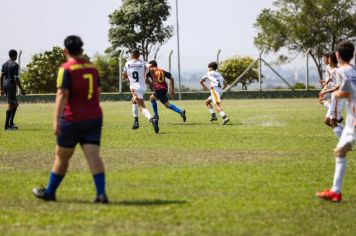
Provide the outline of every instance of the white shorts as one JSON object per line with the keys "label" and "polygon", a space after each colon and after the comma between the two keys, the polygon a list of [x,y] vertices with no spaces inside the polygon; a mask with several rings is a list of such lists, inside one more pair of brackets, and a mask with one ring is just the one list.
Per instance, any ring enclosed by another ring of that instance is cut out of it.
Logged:
{"label": "white shorts", "polygon": [[146,87],[140,86],[133,86],[135,87],[130,87],[131,94],[135,97],[141,99],[145,98],[144,97],[144,95],[146,91]]}
{"label": "white shorts", "polygon": [[355,128],[356,127],[351,127],[347,125],[346,125],[344,129],[343,130],[342,134],[336,147],[337,149],[345,147],[348,143],[349,144],[351,145],[351,149],[355,144],[356,137]]}
{"label": "white shorts", "polygon": [[341,117],[342,111],[344,107],[344,99],[337,98],[334,93],[332,93],[331,98],[331,103],[327,112],[326,117],[331,119],[335,119],[339,120]]}
{"label": "white shorts", "polygon": [[213,101],[214,104],[220,103],[221,101],[222,89],[220,88],[211,88],[210,91],[211,91],[211,95],[208,99],[212,101]]}

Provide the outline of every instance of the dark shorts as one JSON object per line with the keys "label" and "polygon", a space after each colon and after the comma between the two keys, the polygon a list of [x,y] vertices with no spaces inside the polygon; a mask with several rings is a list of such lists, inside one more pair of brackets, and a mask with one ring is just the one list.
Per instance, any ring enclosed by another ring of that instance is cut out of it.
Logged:
{"label": "dark shorts", "polygon": [[167,90],[156,90],[154,94],[154,96],[164,104],[169,100],[167,94]]}
{"label": "dark shorts", "polygon": [[62,119],[60,121],[60,134],[57,138],[57,142],[58,146],[66,148],[74,148],[77,143],[84,144],[94,144],[100,146],[101,132],[103,123],[101,118],[98,119],[78,122],[69,122]]}
{"label": "dark shorts", "polygon": [[4,87],[4,91],[6,95],[8,104],[12,105],[13,106],[18,106],[18,103],[16,93],[16,86],[11,86],[5,85]]}

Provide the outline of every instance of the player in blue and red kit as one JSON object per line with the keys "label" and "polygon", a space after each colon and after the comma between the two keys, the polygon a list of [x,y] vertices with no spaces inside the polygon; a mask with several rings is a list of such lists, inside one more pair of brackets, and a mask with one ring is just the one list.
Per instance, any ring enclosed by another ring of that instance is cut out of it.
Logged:
{"label": "player in blue and red kit", "polygon": [[73,154],[76,144],[80,144],[94,178],[97,194],[94,202],[101,203],[107,203],[108,199],[105,190],[105,175],[103,162],[99,155],[99,150],[102,126],[102,110],[99,104],[100,87],[100,83],[98,71],[94,65],[84,60],[82,56],[83,50],[82,51],[83,41],[77,36],[69,36],[64,40],[65,52],[68,61],[60,67],[57,80],[57,90],[55,110],[55,116],[53,126],[54,133],[57,137],[57,145],[55,153],[55,160],[53,168],[49,178],[48,186],[45,188],[33,188],[33,194],[38,198],[49,201],[56,201],[56,190],[59,186],[67,171],[69,164],[69,160]]}
{"label": "player in blue and red kit", "polygon": [[169,99],[167,95],[168,90],[168,86],[166,82],[166,78],[170,80],[170,95],[172,99],[174,96],[174,80],[171,74],[167,72],[162,69],[158,68],[157,61],[153,60],[149,62],[149,71],[146,76],[151,83],[150,84],[154,92],[150,97],[152,107],[153,107],[155,118],[159,119],[158,113],[158,109],[156,99],[160,99],[161,103],[165,105],[165,107],[170,109],[174,111],[179,114],[182,118],[185,123],[186,121],[186,111],[179,108],[173,104],[169,102]]}

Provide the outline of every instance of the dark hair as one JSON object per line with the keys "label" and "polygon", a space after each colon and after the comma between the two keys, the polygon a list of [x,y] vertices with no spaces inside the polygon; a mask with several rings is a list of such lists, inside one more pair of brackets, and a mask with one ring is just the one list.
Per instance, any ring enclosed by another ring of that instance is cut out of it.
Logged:
{"label": "dark hair", "polygon": [[138,49],[132,49],[131,48],[130,53],[137,55],[140,55],[140,53]]}
{"label": "dark hair", "polygon": [[81,54],[82,52],[83,42],[80,37],[73,35],[69,35],[64,41],[64,45],[65,47],[68,51],[70,55],[77,56]]}
{"label": "dark hair", "polygon": [[213,70],[217,70],[218,66],[219,65],[215,62],[212,62],[208,64],[208,68],[212,68]]}
{"label": "dark hair", "polygon": [[153,60],[148,63],[154,67],[157,67],[158,66],[156,61],[154,60]]}
{"label": "dark hair", "polygon": [[329,58],[331,55],[332,54],[328,52],[324,52],[326,53],[323,53],[323,57]]}
{"label": "dark hair", "polygon": [[9,51],[9,56],[11,59],[15,59],[16,58],[18,54],[16,50],[12,49]]}
{"label": "dark hair", "polygon": [[336,53],[335,52],[331,52],[330,55],[329,59],[330,57],[330,62],[331,62],[335,65],[337,65],[338,61],[336,55]]}
{"label": "dark hair", "polygon": [[343,41],[345,42],[342,42],[338,45],[337,50],[339,55],[342,60],[348,62],[352,59],[354,55],[355,47],[352,43],[348,41]]}

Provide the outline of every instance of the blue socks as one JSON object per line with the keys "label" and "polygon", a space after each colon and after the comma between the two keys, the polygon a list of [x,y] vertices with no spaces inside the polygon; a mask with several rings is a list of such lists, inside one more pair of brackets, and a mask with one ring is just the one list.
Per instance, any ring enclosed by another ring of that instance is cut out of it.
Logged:
{"label": "blue socks", "polygon": [[65,176],[55,174],[54,172],[51,172],[47,188],[46,187],[45,194],[48,196],[55,196],[56,191],[64,177]]}
{"label": "blue socks", "polygon": [[105,174],[103,173],[99,173],[93,176],[96,188],[97,194],[97,196],[101,195],[105,195]]}
{"label": "blue socks", "polygon": [[174,111],[180,114],[182,113],[182,110],[175,106],[174,104],[170,103],[169,108]]}
{"label": "blue socks", "polygon": [[158,116],[158,109],[157,105],[156,100],[152,100],[154,101],[151,101],[151,104],[154,112],[154,116]]}

